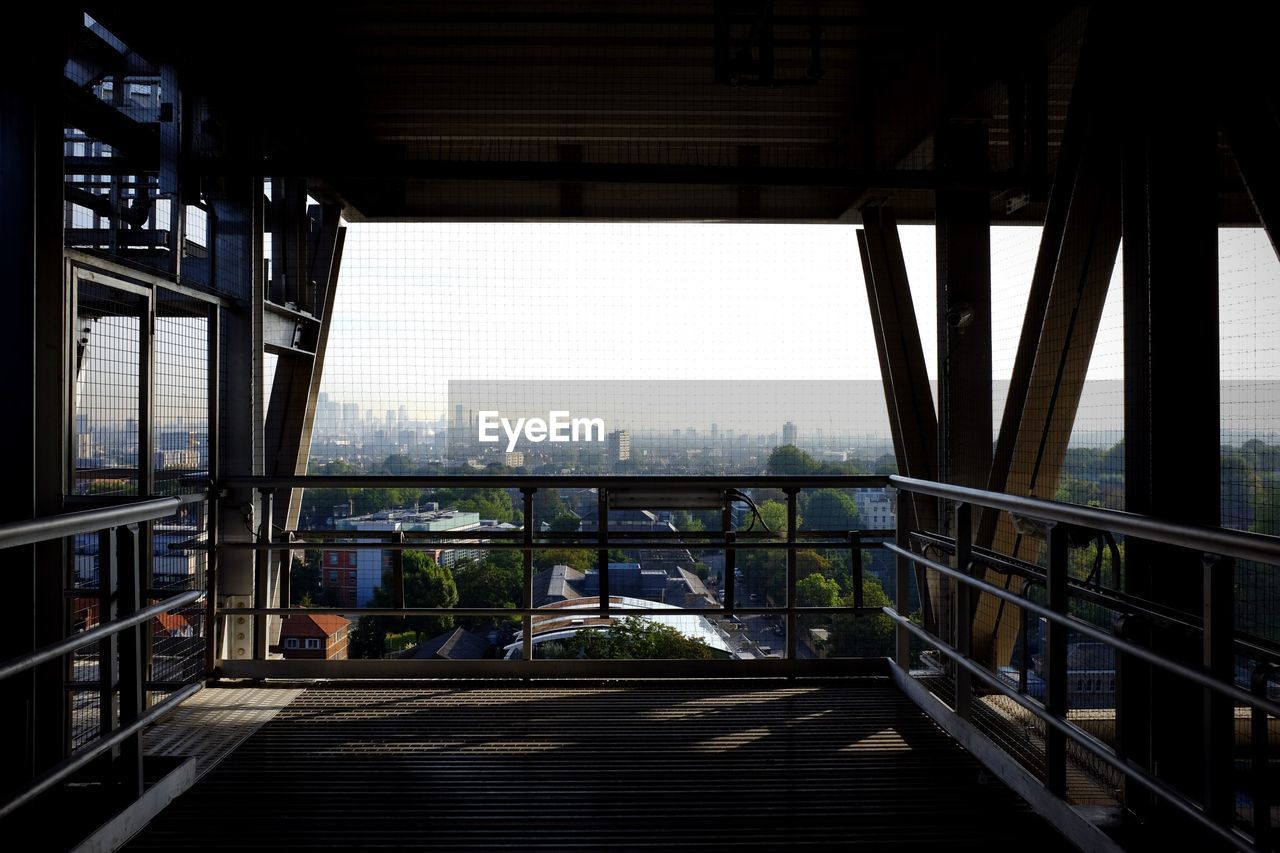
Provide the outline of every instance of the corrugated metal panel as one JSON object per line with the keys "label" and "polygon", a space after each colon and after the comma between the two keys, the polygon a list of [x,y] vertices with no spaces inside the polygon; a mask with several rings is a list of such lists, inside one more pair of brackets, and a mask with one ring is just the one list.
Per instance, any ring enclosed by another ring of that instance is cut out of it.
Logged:
{"label": "corrugated metal panel", "polygon": [[644,682],[522,686],[452,683],[403,689],[307,690],[171,807],[133,845],[134,849],[328,848],[545,849],[841,847],[857,843],[927,846],[1025,843],[1066,847],[1064,842],[882,678],[834,682],[727,681],[677,684]]}

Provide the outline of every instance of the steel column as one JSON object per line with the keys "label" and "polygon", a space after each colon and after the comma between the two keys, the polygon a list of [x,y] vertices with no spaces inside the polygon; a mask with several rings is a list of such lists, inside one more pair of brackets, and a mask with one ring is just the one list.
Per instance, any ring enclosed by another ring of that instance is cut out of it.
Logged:
{"label": "steel column", "polygon": [[[1220,454],[1217,202],[1217,125],[1205,56],[1189,59],[1175,46],[1196,37],[1194,22],[1167,18],[1153,34],[1148,20],[1135,13],[1124,20],[1124,34],[1133,46],[1120,82],[1127,107],[1121,125],[1124,142],[1123,188],[1125,356],[1125,510],[1172,521],[1216,525],[1220,523]],[[1204,759],[1199,749],[1187,749],[1184,732],[1203,724],[1203,691],[1183,680],[1159,671],[1151,673],[1151,691],[1139,708],[1126,708],[1127,725],[1147,727],[1151,743],[1151,767],[1167,782],[1198,798],[1203,792]],[[1197,555],[1126,542],[1125,592],[1186,612],[1201,613],[1203,605],[1203,568]],[[1153,650],[1187,662],[1201,663],[1202,650],[1194,638],[1176,631],[1152,631]]]}
{"label": "steel column", "polygon": [[[144,658],[149,657],[148,622],[127,628],[118,635],[118,652],[119,728],[127,728],[146,711],[146,702]],[[139,523],[119,528],[116,534],[119,573],[117,617],[129,618],[143,607],[141,543],[152,541],[149,535],[139,536]],[[131,800],[141,797],[144,789],[141,734],[133,734],[121,743],[117,774],[122,793]]]}
{"label": "steel column", "polygon": [[[955,629],[955,649],[966,657],[971,657],[972,633],[972,610],[969,603],[973,597],[971,587],[964,583],[958,583],[956,587],[953,602],[953,622]],[[955,508],[954,522],[955,526],[955,567],[966,575],[971,573],[972,532],[972,507],[966,503],[960,503]],[[970,720],[972,700],[972,681],[968,671],[961,668],[956,670],[955,711],[963,719]]]}
{"label": "steel column", "polygon": [[[940,189],[936,194],[938,382],[938,480],[980,488],[986,485],[991,470],[992,420],[990,269],[990,199],[988,190],[980,189]],[[943,172],[981,175],[988,170],[987,127],[976,122],[946,124],[936,136]]]}
{"label": "steel column", "polygon": [[786,659],[791,660],[796,658],[798,646],[797,640],[798,624],[796,608],[797,573],[797,553],[796,549],[798,512],[797,501],[798,490],[794,489],[785,490],[786,500],[787,524],[786,539],[788,546],[786,557],[785,603],[787,608],[786,619]]}
{"label": "steel column", "polygon": [[[537,490],[533,488],[522,488],[523,508],[522,542],[525,546],[522,552],[523,579],[521,595],[521,608],[526,609],[533,609],[533,552],[532,547],[534,539],[534,498]],[[521,616],[522,626],[522,659],[533,660],[533,630],[532,615],[525,614]]]}
{"label": "steel column", "polygon": [[[226,308],[218,327],[225,358],[220,355],[214,373],[219,386],[218,457],[219,477],[262,475],[262,311],[263,187],[261,177],[227,183],[224,194],[211,200],[214,218],[212,257],[214,281],[218,291],[240,300],[236,308]],[[249,600],[253,592],[254,561],[251,552],[230,550],[217,554],[217,599],[210,602],[214,608]],[[252,541],[251,522],[255,493],[251,487],[231,487],[221,501],[221,510],[217,513],[219,542],[231,543]],[[248,619],[222,628],[223,645],[214,652],[215,657],[249,657],[251,646],[237,639]],[[212,633],[206,640],[213,643],[219,638]]]}
{"label": "steel column", "polygon": [[[937,479],[937,423],[920,336],[895,219],[890,208],[868,207],[862,210],[864,228],[857,233],[891,430],[899,473],[928,480]],[[911,495],[908,501],[899,500],[897,510],[900,524],[904,519],[910,528],[937,531],[938,517],[936,500]],[[925,625],[936,630],[937,621],[924,571],[915,571]]]}
{"label": "steel column", "polygon": [[[1236,788],[1234,774],[1234,701],[1212,690],[1203,689],[1204,736],[1203,751],[1203,801],[1209,814],[1220,822],[1227,823],[1234,819]],[[1202,662],[1206,672],[1225,682],[1233,682],[1235,673],[1234,617],[1235,599],[1235,560],[1214,555],[1205,555],[1203,562],[1203,605]]]}
{"label": "steel column", "polygon": [[[1045,672],[1045,708],[1048,713],[1060,719],[1065,718],[1067,709],[1068,671],[1068,628],[1049,619],[1046,629]],[[1047,607],[1055,613],[1066,614],[1069,606],[1068,575],[1068,530],[1064,525],[1056,524],[1050,528],[1048,536]],[[1061,797],[1066,796],[1066,738],[1062,731],[1048,726],[1045,736],[1045,783],[1051,792]]]}
{"label": "steel column", "polygon": [[[1102,144],[1111,108],[1095,92],[1093,53],[1085,52],[1081,79],[1073,93],[1069,127],[1064,136],[1063,156],[1053,188],[988,486],[1011,494],[1051,498],[1056,494],[1059,475],[1077,412],[1120,243],[1119,155]],[[1017,642],[1019,617],[1010,606],[998,606],[984,597],[975,617],[975,655],[999,664],[1007,662]],[[1041,546],[1018,535],[1009,516],[984,511],[977,543],[1025,559],[1027,549]],[[1086,43],[1096,50],[1099,38],[1091,27]]]}
{"label": "steel column", "polygon": [[597,553],[597,559],[599,578],[599,608],[601,615],[608,616],[610,611],[609,586],[609,554],[607,546],[608,536],[608,489],[602,486],[598,488],[597,531],[600,547]]}

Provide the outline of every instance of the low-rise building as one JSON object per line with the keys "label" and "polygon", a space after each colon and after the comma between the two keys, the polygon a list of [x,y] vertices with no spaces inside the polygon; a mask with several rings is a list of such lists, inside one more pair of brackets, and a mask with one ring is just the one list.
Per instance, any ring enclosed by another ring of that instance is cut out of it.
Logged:
{"label": "low-rise building", "polygon": [[337,615],[300,613],[287,615],[282,620],[279,642],[273,649],[287,659],[307,659],[338,660],[347,659],[348,638],[351,621]]}

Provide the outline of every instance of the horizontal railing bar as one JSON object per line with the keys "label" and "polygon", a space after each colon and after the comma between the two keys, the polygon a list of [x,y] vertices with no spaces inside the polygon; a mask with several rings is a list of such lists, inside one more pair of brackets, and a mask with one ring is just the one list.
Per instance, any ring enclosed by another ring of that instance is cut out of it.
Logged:
{"label": "horizontal railing bar", "polygon": [[752,678],[831,677],[886,674],[886,658],[858,658],[792,659],[770,658],[693,660],[671,659],[590,660],[586,659],[501,659],[479,660],[373,659],[323,660],[319,659],[219,660],[217,674],[222,677],[283,680],[312,679],[335,680],[477,678],[550,679],[599,678],[611,679],[740,678],[748,674]]}
{"label": "horizontal railing bar", "polygon": [[[1161,606],[1114,589],[1088,585],[1078,578],[1068,578],[1070,593],[1081,599],[1119,612],[1135,614],[1160,623],[1198,633],[1203,631],[1202,620],[1194,615]],[[973,545],[971,552],[975,563],[1043,585],[1048,580],[1045,570],[1037,565]],[[1261,637],[1237,630],[1233,639],[1237,648],[1263,659],[1280,661],[1280,647]],[[942,535],[923,531],[912,531],[912,538],[944,550],[949,554],[955,554],[954,540]]]}
{"label": "horizontal railing bar", "polygon": [[[218,608],[219,615],[258,615],[281,616],[315,615],[368,616],[538,616],[555,617],[563,615],[598,614],[601,608],[596,606],[587,607],[530,609],[510,608],[352,608],[348,607],[270,608]],[[610,612],[615,617],[633,616],[637,617],[687,615],[729,616],[734,615],[787,615],[788,609],[781,607],[769,608],[755,607],[640,609],[619,609],[615,606]],[[793,608],[797,616],[835,614],[867,616],[882,614],[882,608],[871,606],[860,607],[833,607]]]}
{"label": "horizontal railing bar", "polygon": [[99,531],[108,528],[162,518],[173,514],[174,508],[182,503],[176,496],[144,500],[120,506],[103,507],[21,521],[0,524],[0,549],[33,544],[40,542]]}
{"label": "horizontal railing bar", "polygon": [[[206,486],[201,491],[185,493],[176,495],[152,495],[148,497],[142,497],[135,495],[67,495],[63,497],[63,503],[68,506],[73,505],[93,508],[123,506],[134,504],[141,500],[162,499],[175,499],[182,505],[208,502],[210,493]],[[220,492],[215,496],[221,496]]]}
{"label": "horizontal railing bar", "polygon": [[0,806],[0,818],[6,817],[14,811],[86,766],[99,756],[112,749],[171,711],[177,705],[203,688],[198,682],[180,690],[141,714],[127,725],[96,741],[90,746],[78,750],[34,779],[17,796]]}
{"label": "horizontal railing bar", "polygon": [[[414,541],[407,538],[403,541],[369,542],[319,542],[293,541],[251,542],[220,542],[216,546],[203,542],[171,546],[173,550],[219,550],[281,551],[304,550],[420,550],[428,546],[441,549],[456,550],[468,549],[500,551],[547,550],[600,550],[601,542],[536,542],[529,544],[514,542],[496,542],[464,540],[436,541]],[[826,546],[848,549],[849,543],[846,538],[838,541],[799,542],[792,544],[780,542],[736,541],[730,546],[736,550],[800,551]],[[611,537],[604,543],[607,548],[615,544],[622,550],[642,548],[653,550],[723,550],[725,543],[689,543],[667,540],[650,542],[629,540],[624,544],[614,542]],[[883,547],[884,543],[872,540],[862,543],[867,548]]]}
{"label": "horizontal railing bar", "polygon": [[874,488],[890,485],[890,477],[886,475],[853,475],[849,474],[796,476],[792,475],[720,475],[714,476],[692,475],[468,475],[451,474],[447,475],[372,475],[336,476],[322,475],[227,477],[221,482],[226,486],[258,489],[403,487],[484,489],[489,488],[546,488],[550,489],[605,488],[643,488],[647,490],[665,488],[697,490],[756,488]]}
{"label": "horizontal railing bar", "polygon": [[1148,790],[1164,799],[1180,811],[1225,841],[1242,851],[1254,850],[1253,841],[1231,829],[1221,826],[1205,815],[1199,807],[1187,800],[1180,792],[1129,761],[1118,756],[1106,745],[1075,725],[1050,713],[987,670],[890,607],[881,608],[887,617],[942,653],[977,678],[998,691],[1041,720]]}
{"label": "horizontal railing bar", "polygon": [[[425,540],[440,539],[508,539],[523,541],[524,532],[521,527],[509,530],[443,530],[435,531],[403,530],[305,529],[278,531],[280,536],[311,537],[327,540],[353,537],[398,539],[402,534]],[[609,539],[627,540],[646,538],[679,540],[686,538],[705,539],[724,542],[725,531],[608,530]],[[892,538],[897,532],[891,529],[874,529],[840,530],[798,530],[796,536],[804,538],[838,539],[841,544],[848,546],[848,533],[856,532],[865,537],[876,538]],[[591,537],[591,544],[595,549],[599,547],[598,530],[582,531],[544,531],[536,534],[539,540],[556,543]],[[746,531],[729,531],[737,537],[736,541],[773,540],[783,541],[784,532]],[[200,544],[201,540],[189,540],[188,542],[171,544],[170,549],[180,549],[185,545]]]}
{"label": "horizontal railing bar", "polygon": [[1280,704],[1252,694],[1232,684],[1219,681],[1182,663],[1169,659],[1070,615],[1057,613],[1046,607],[1012,592],[912,552],[893,543],[886,543],[885,548],[920,565],[948,576],[1098,641],[1104,643],[1197,684],[1225,695],[1244,705],[1261,709],[1272,715],[1280,716]]}
{"label": "horizontal railing bar", "polygon": [[1099,529],[1178,547],[1258,562],[1280,564],[1280,537],[1201,525],[1183,524],[1131,513],[1000,493],[894,475],[889,478],[892,485],[903,490],[1005,511],[1041,520]]}
{"label": "horizontal railing bar", "polygon": [[143,623],[156,616],[198,600],[206,595],[203,590],[193,590],[139,610],[127,617],[100,624],[81,633],[21,656],[9,660],[0,665],[0,681],[31,668],[66,655],[77,649],[114,635],[132,626]]}
{"label": "horizontal railing bar", "polygon": [[[153,681],[146,681],[143,690],[157,692],[170,692],[190,686],[191,682]],[[94,681],[66,681],[63,685],[64,690],[71,692],[100,692],[102,688],[100,682],[95,679]]]}
{"label": "horizontal railing bar", "polygon": [[[101,594],[97,587],[84,587],[63,589],[63,597],[69,599],[91,598],[96,601]],[[148,588],[142,591],[145,598],[151,598],[168,599],[193,590],[185,589]]]}

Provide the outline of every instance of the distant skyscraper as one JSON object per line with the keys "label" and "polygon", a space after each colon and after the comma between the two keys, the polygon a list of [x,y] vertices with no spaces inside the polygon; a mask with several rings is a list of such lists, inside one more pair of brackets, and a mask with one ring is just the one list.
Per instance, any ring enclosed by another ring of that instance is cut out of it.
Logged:
{"label": "distant skyscraper", "polygon": [[710,437],[712,442],[718,441],[719,437],[719,429],[717,423],[712,423],[710,430]]}
{"label": "distant skyscraper", "polygon": [[630,459],[631,451],[631,442],[629,432],[625,430],[617,430],[607,434],[607,458],[611,461],[626,461]]}
{"label": "distant skyscraper", "polygon": [[783,445],[795,445],[797,437],[797,426],[793,423],[789,421],[784,424],[783,431]]}

